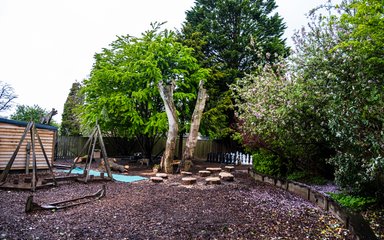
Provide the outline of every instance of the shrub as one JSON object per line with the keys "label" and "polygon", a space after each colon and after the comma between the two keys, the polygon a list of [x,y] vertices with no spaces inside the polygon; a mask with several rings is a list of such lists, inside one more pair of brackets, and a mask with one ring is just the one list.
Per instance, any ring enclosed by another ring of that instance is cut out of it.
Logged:
{"label": "shrub", "polygon": [[269,175],[274,176],[281,176],[282,170],[281,172],[282,165],[279,157],[263,149],[260,149],[260,150],[252,155],[253,157],[253,166],[254,170],[260,173]]}
{"label": "shrub", "polygon": [[346,207],[351,210],[356,211],[361,211],[372,205],[376,203],[376,199],[372,197],[367,197],[350,195],[343,193],[329,193],[329,194],[333,200],[334,200],[343,206]]}
{"label": "shrub", "polygon": [[297,171],[290,173],[287,177],[288,181],[289,180],[307,183],[309,184],[322,185],[323,185],[327,183],[327,181],[324,177],[316,175],[312,175],[307,172],[303,171]]}

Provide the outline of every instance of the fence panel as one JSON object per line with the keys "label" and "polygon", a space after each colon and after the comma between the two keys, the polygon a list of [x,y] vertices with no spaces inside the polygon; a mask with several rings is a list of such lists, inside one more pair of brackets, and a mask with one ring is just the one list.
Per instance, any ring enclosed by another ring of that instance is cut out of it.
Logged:
{"label": "fence panel", "polygon": [[212,152],[207,154],[207,160],[208,162],[217,163],[229,164],[240,165],[252,165],[253,163],[252,155],[248,154],[245,154],[237,151],[235,152]]}
{"label": "fence panel", "polygon": [[[77,137],[59,136],[57,140],[55,155],[55,159],[70,159],[86,153],[80,153],[89,137]],[[130,156],[136,152],[140,152],[139,145],[134,141],[130,141],[124,138],[112,137],[104,137],[103,139],[105,144],[108,156],[113,157],[119,157]],[[224,152],[233,152],[239,148],[229,144],[225,144],[221,141],[200,139],[197,143],[194,156],[196,160],[207,160],[208,153],[217,152],[215,153]],[[160,139],[154,147],[152,153],[156,155],[162,152],[165,148],[166,138]],[[235,160],[230,160],[229,156],[216,155],[217,162],[223,161],[223,159],[228,162],[232,162]],[[175,155],[177,156],[179,152],[179,147],[177,143]],[[186,138],[183,138],[183,146],[181,150],[184,151]],[[242,161],[246,162],[245,157]]]}
{"label": "fence panel", "polygon": [[80,152],[88,139],[89,138],[83,137],[63,136],[59,136],[57,139],[56,149],[55,154],[55,159],[65,159],[74,158],[80,155]]}

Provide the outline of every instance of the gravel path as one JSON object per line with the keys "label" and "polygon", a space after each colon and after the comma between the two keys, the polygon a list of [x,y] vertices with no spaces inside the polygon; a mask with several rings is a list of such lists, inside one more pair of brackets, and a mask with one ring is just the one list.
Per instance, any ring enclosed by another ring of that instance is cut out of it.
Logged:
{"label": "gravel path", "polygon": [[[196,175],[197,183],[191,186],[181,185],[181,175],[171,175],[162,183],[154,183],[149,180],[145,180],[132,183],[110,182],[91,182],[86,184],[78,182],[62,183],[57,187],[37,190],[34,194],[34,201],[40,204],[70,199],[94,193],[105,184],[106,188],[106,196],[102,199],[85,204],[57,211],[43,210],[25,214],[25,202],[31,191],[0,190],[0,239],[353,239],[349,231],[342,228],[338,220],[310,203],[290,193],[268,185],[256,182],[250,178],[246,172],[238,170],[234,172],[235,182],[224,182],[220,185],[206,185],[203,178]],[[132,169],[128,174],[150,176],[149,170],[137,171]]]}

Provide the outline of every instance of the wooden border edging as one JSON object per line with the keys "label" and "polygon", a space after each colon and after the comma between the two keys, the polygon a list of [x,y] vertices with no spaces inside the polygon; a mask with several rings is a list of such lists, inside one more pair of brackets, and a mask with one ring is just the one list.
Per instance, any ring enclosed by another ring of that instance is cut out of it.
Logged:
{"label": "wooden border edging", "polygon": [[304,184],[288,180],[279,179],[274,177],[259,173],[255,172],[252,168],[248,168],[248,173],[254,180],[267,183],[269,184],[288,191],[293,193],[313,203],[322,209],[329,212],[338,219],[343,222],[345,228],[349,229],[356,237],[359,240],[378,240],[378,239],[366,220],[358,213],[352,212],[345,208],[340,205],[328,196],[310,188]]}

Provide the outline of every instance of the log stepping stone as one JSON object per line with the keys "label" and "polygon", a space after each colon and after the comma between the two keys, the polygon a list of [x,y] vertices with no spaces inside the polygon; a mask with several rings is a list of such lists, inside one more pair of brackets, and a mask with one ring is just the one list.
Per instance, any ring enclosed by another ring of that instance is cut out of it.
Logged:
{"label": "log stepping stone", "polygon": [[220,173],[219,174],[220,178],[225,181],[232,181],[234,180],[234,176],[230,173],[226,172],[222,172]]}
{"label": "log stepping stone", "polygon": [[159,183],[163,182],[163,178],[161,177],[151,177],[150,180],[155,183]]}
{"label": "log stepping stone", "polygon": [[207,177],[212,173],[210,171],[204,170],[200,170],[199,173],[200,176],[203,177]]}
{"label": "log stepping stone", "polygon": [[183,179],[182,177],[182,181],[183,185],[192,185],[192,184],[196,183],[196,178],[192,177],[184,177]]}
{"label": "log stepping stone", "polygon": [[165,173],[158,173],[157,172],[156,177],[164,178],[162,179],[167,179],[168,177],[169,176]]}
{"label": "log stepping stone", "polygon": [[192,176],[192,172],[182,171],[181,170],[181,175],[186,176]]}
{"label": "log stepping stone", "polygon": [[222,170],[222,169],[218,167],[214,168],[216,167],[209,167],[205,169],[208,171],[209,171],[214,174],[217,173],[221,172]]}
{"label": "log stepping stone", "polygon": [[206,184],[221,184],[221,181],[219,177],[210,177],[206,178]]}
{"label": "log stepping stone", "polygon": [[224,170],[228,172],[233,172],[235,168],[234,166],[226,166],[225,165]]}

